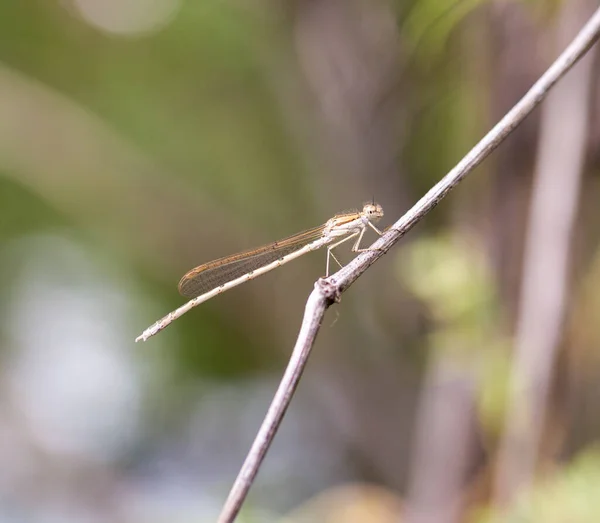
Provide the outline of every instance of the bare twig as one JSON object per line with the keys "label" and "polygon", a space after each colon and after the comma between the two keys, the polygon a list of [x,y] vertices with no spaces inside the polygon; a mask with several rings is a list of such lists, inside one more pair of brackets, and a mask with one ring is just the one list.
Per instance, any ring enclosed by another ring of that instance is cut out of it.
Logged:
{"label": "bare twig", "polygon": [[365,271],[440,202],[442,198],[487,157],[533,110],[544,98],[557,81],[582,57],[598,38],[600,33],[600,10],[599,8],[569,46],[517,104],[502,119],[446,176],[431,189],[377,241],[372,245],[369,251],[361,254],[337,273],[325,280],[319,280],[308,299],[302,326],[286,371],[265,418],[225,504],[218,521],[224,523],[232,522],[238,513],[270,445],[296,388],[327,308]]}
{"label": "bare twig", "polygon": [[319,279],[308,299],[302,324],[291,358],[274,398],[256,437],[251,449],[234,484],[218,521],[223,522],[232,522],[239,511],[254,478],[290,402],[298,384],[327,308],[339,298],[336,287],[326,280]]}

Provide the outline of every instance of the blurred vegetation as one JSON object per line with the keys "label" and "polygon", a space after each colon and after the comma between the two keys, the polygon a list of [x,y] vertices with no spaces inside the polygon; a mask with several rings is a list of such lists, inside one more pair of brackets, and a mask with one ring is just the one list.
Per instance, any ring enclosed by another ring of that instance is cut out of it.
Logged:
{"label": "blurred vegetation", "polygon": [[[567,2],[535,0],[292,1],[174,0],[125,2],[21,0],[0,2],[0,299],[1,411],[7,413],[4,430],[15,438],[0,455],[7,479],[0,492],[0,519],[21,513],[14,521],[42,521],[41,515],[63,515],[61,503],[74,508],[72,521],[94,514],[108,521],[156,518],[212,520],[262,416],[295,339],[306,297],[324,267],[324,255],[316,254],[203,304],[141,347],[132,341],[148,324],[184,302],[175,289],[180,276],[197,264],[308,228],[374,197],[387,211],[382,225],[388,226],[438,180],[525,91],[559,52],[550,43]],[[536,113],[499,150],[360,281],[326,319],[304,381],[249,505],[268,521],[332,486],[354,481],[377,484],[391,493],[385,502],[395,507],[410,484],[413,433],[419,396],[435,363],[450,361],[473,381],[472,443],[464,489],[471,507],[488,507],[498,437],[502,433],[521,274],[523,245],[540,122]],[[579,221],[573,248],[574,267],[564,337],[551,396],[540,469],[553,471],[507,512],[506,521],[592,521],[598,457],[594,444],[600,434],[600,421],[595,410],[600,363],[598,356],[599,237],[598,128],[591,117]],[[82,434],[97,442],[100,454],[73,450]],[[174,483],[189,495],[183,503],[174,493]],[[64,435],[65,418],[76,427]]]}
{"label": "blurred vegetation", "polygon": [[514,507],[506,513],[481,518],[479,521],[492,522],[500,521],[507,522],[531,523],[540,521],[553,522],[570,521],[576,523],[586,523],[595,521],[599,510],[598,503],[600,472],[600,455],[597,448],[592,447],[574,458],[573,462],[562,468],[559,472],[551,473],[530,492],[524,493]]}

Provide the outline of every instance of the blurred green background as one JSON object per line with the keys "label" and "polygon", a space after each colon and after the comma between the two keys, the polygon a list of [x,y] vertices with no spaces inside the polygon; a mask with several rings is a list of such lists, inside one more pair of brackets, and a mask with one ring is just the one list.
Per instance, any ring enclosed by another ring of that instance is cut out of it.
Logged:
{"label": "blurred green background", "polygon": [[[595,2],[583,0],[299,0],[279,2],[266,0],[2,0],[0,12],[0,522],[214,521],[254,436],[293,348],[308,293],[324,271],[325,253],[315,253],[201,305],[145,344],[132,343],[141,330],[185,301],[175,288],[180,276],[195,265],[306,229],[374,198],[385,208],[384,227],[394,222],[468,151],[538,78],[591,15]],[[474,521],[491,521],[500,506],[516,521],[576,521],[596,521],[600,488],[598,384],[600,377],[600,202],[597,60],[591,55],[549,103],[548,113],[537,110],[481,167],[358,281],[328,313],[301,384],[239,521],[399,521]],[[522,457],[511,452],[511,426],[531,444]],[[548,235],[531,225],[558,222]],[[539,344],[528,332],[549,333]],[[339,258],[347,263],[353,255],[341,248]]]}

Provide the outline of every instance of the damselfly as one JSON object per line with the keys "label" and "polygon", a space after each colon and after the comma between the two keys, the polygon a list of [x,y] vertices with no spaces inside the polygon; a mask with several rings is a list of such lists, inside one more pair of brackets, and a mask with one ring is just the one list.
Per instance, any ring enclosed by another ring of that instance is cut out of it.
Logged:
{"label": "damselfly", "polygon": [[332,250],[348,240],[355,239],[351,252],[362,252],[369,249],[361,249],[360,244],[367,227],[371,227],[379,236],[383,233],[371,222],[377,222],[384,214],[381,206],[373,202],[364,205],[362,211],[340,214],[335,216],[322,225],[255,249],[224,257],[201,265],[191,270],[183,276],[178,285],[179,291],[182,295],[191,299],[185,304],[148,327],[135,341],[145,340],[161,331],[172,322],[194,307],[223,292],[240,284],[253,279],[311,251],[327,246],[326,276],[329,276],[330,258],[340,265]]}

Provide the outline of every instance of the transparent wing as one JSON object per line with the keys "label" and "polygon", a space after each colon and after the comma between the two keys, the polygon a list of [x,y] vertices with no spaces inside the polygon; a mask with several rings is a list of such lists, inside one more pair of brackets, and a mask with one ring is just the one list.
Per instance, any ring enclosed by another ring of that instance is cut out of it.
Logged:
{"label": "transparent wing", "polygon": [[236,254],[224,257],[199,266],[191,270],[183,276],[178,285],[179,293],[186,297],[194,298],[237,278],[277,260],[302,248],[322,236],[325,225],[321,226],[296,234],[282,240]]}

